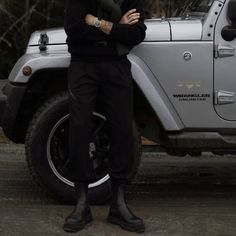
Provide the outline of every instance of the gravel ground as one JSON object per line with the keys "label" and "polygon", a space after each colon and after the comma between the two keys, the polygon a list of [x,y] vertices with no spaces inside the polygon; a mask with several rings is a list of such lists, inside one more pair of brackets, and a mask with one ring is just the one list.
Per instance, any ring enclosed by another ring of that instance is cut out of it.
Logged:
{"label": "gravel ground", "polygon": [[[144,219],[146,230],[143,235],[160,236],[236,236],[236,190],[235,186],[236,174],[236,158],[230,155],[221,157],[207,154],[197,158],[189,157],[171,157],[161,153],[144,153],[139,171],[132,185],[129,186],[127,193],[127,200],[134,213]],[[40,189],[32,180],[25,161],[24,145],[16,145],[5,138],[0,131],[0,236],[54,236],[71,235],[63,232],[62,227],[65,218],[71,210],[73,206],[61,205]],[[88,225],[83,231],[72,235],[91,236],[125,236],[134,235],[106,222],[109,204],[99,206],[92,206],[94,221]]]}

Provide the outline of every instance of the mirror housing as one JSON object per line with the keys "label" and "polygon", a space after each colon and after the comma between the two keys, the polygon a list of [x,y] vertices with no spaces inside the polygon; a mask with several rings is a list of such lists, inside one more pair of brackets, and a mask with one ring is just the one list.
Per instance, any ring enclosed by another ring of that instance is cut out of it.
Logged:
{"label": "mirror housing", "polygon": [[221,34],[223,39],[227,41],[231,41],[235,39],[236,37],[236,27],[234,26],[225,26],[222,30]]}
{"label": "mirror housing", "polygon": [[231,41],[235,39],[236,37],[236,0],[230,0],[229,5],[228,3],[228,8],[227,15],[230,21],[231,21],[231,25],[227,26],[225,26],[222,30],[221,34],[223,39],[227,41]]}
{"label": "mirror housing", "polygon": [[227,12],[228,17],[232,24],[232,25],[236,25],[236,0],[231,0],[228,5],[228,14]]}

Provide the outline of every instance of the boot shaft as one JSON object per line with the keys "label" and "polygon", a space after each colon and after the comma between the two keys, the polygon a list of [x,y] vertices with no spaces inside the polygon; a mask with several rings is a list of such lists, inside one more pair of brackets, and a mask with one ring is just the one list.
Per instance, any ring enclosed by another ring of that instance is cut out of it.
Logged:
{"label": "boot shaft", "polygon": [[88,203],[88,183],[86,182],[75,182],[75,189],[74,187],[76,195],[76,196],[78,203]]}
{"label": "boot shaft", "polygon": [[125,191],[126,193],[127,184],[123,183],[119,183],[113,182],[112,185],[112,197],[111,204],[114,205],[126,205],[126,196]]}

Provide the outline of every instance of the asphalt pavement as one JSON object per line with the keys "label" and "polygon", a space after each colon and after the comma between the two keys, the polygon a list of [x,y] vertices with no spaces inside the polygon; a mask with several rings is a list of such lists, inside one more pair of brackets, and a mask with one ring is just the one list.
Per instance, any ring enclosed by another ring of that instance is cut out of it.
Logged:
{"label": "asphalt pavement", "polygon": [[[127,192],[127,202],[135,214],[143,218],[147,229],[143,235],[159,236],[236,236],[236,156],[215,156],[207,153],[200,157],[170,157],[163,153],[144,153],[138,174]],[[62,229],[64,218],[70,213],[72,206],[60,204],[43,192],[31,179],[25,160],[24,146],[11,143],[0,138],[0,236],[55,236],[70,235],[93,236],[138,235],[127,232],[114,225],[107,223],[106,218],[109,209],[109,205],[92,206],[92,212],[94,219],[84,230],[74,234],[66,234]]]}

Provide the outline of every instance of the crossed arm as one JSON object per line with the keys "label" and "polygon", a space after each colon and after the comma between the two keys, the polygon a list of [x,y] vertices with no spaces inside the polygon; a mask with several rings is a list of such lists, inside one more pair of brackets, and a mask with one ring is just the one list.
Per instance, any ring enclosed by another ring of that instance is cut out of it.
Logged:
{"label": "crossed arm", "polygon": [[[139,14],[136,9],[132,9],[127,12],[127,13],[123,15],[119,23],[120,24],[134,25],[135,24],[139,21],[140,16],[140,12]],[[101,25],[100,30],[109,35],[111,33],[113,26],[113,22],[108,21],[104,20],[101,20]],[[95,22],[98,18],[90,14],[87,14],[85,18],[86,23],[89,25],[93,26]]]}
{"label": "crossed arm", "polygon": [[[135,8],[128,11],[128,12],[123,15],[119,23],[115,23],[104,20],[101,20],[101,25],[100,30],[115,40],[117,40],[121,42],[122,43],[132,45],[136,45],[142,42],[145,36],[145,34],[146,26],[141,22],[140,21],[140,14]],[[86,23],[91,26],[92,25],[94,25],[94,21],[98,18],[90,14],[87,14],[85,18]]]}
{"label": "crossed arm", "polygon": [[145,34],[146,27],[143,22],[143,18],[142,18],[140,13],[135,9],[137,5],[139,5],[142,0],[130,0],[131,7],[130,5],[131,10],[124,14],[119,23],[115,23],[103,20],[100,28],[99,29],[93,26],[96,19],[96,17],[88,13],[86,5],[88,0],[70,0],[68,2],[67,9],[65,17],[65,23],[64,27],[67,34],[73,35],[73,40],[86,41],[93,41],[106,40],[110,38],[125,44],[130,45],[136,45],[143,41]]}

